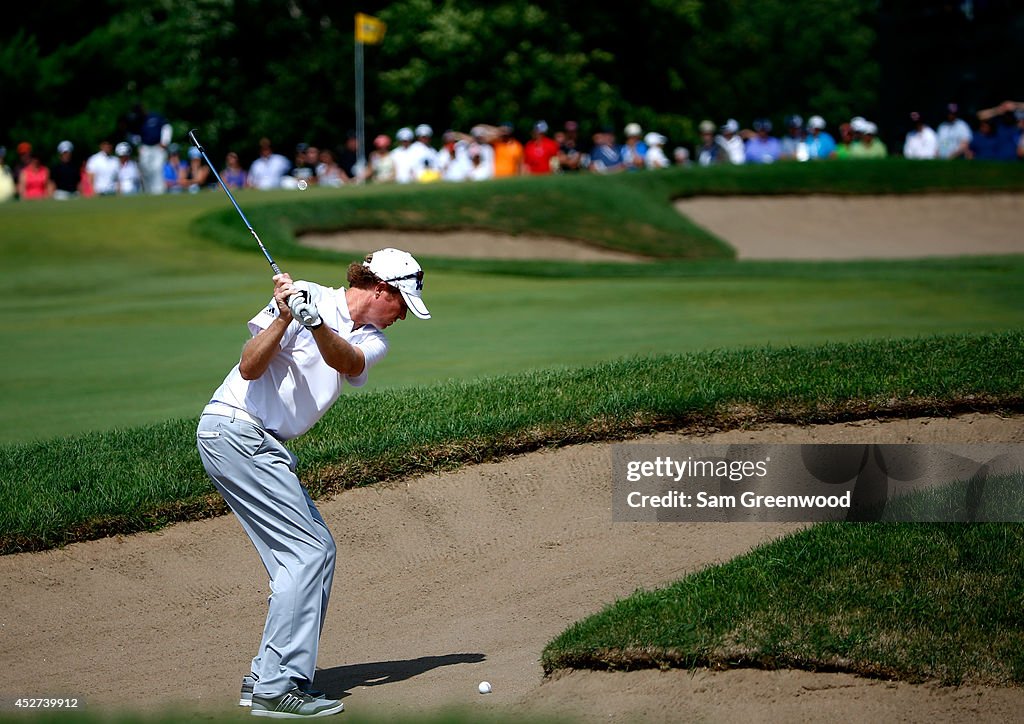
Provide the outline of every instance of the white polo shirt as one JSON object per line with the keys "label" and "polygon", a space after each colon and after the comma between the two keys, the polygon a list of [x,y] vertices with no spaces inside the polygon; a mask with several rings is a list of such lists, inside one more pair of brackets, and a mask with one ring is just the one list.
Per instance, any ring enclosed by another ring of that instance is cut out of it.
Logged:
{"label": "white polo shirt", "polygon": [[[365,360],[365,367],[360,375],[353,377],[342,375],[324,361],[312,335],[300,322],[292,320],[280,342],[280,352],[274,356],[264,374],[256,380],[243,380],[237,364],[211,398],[213,402],[220,402],[245,411],[262,420],[267,430],[282,440],[294,438],[309,430],[326,412],[339,397],[345,382],[356,387],[364,385],[370,369],[387,354],[388,344],[383,332],[369,324],[354,330],[343,288],[334,289],[309,282],[296,282],[297,287],[308,289],[325,324],[347,341],[362,350]],[[280,314],[276,303],[272,298],[270,303],[247,324],[253,337],[269,326]]]}

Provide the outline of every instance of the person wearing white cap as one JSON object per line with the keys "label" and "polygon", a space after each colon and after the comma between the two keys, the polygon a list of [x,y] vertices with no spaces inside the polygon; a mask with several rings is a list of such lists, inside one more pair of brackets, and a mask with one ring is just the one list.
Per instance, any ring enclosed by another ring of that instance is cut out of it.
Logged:
{"label": "person wearing white cap", "polygon": [[416,139],[409,147],[409,159],[413,180],[421,181],[434,178],[439,168],[437,152],[431,144],[433,133],[432,128],[427,124],[419,124],[414,131]]}
{"label": "person wearing white cap", "polygon": [[882,159],[888,156],[887,146],[878,138],[878,128],[876,124],[864,119],[859,125],[861,137],[859,141],[855,141],[850,148],[850,158],[863,160],[870,159]]}
{"label": "person wearing white cap", "polygon": [[242,349],[241,357],[205,406],[196,431],[197,447],[206,472],[250,538],[269,574],[271,591],[263,638],[251,663],[246,661],[239,705],[251,706],[253,715],[300,718],[329,715],[342,711],[342,703],[312,689],[320,637],[330,597],[336,558],[336,543],[296,472],[297,459],[284,443],[308,432],[339,399],[345,385],[362,387],[370,372],[389,350],[384,330],[411,313],[424,320],[431,316],[422,298],[423,270],[411,253],[385,247],[348,266],[346,288],[333,288],[306,281],[293,281],[287,273],[275,275],[273,298],[247,325],[252,336]]}
{"label": "person wearing white cap", "polygon": [[115,153],[119,163],[117,175],[117,193],[121,195],[131,195],[138,194],[142,188],[142,177],[138,164],[132,157],[132,146],[126,142],[119,142],[115,148]]}
{"label": "person wearing white cap", "polygon": [[643,139],[647,147],[647,151],[644,157],[645,167],[650,170],[665,168],[670,165],[669,159],[664,152],[663,147],[667,141],[666,137],[659,133],[653,132],[648,132]]}
{"label": "person wearing white cap", "polygon": [[638,123],[632,122],[626,125],[624,129],[625,140],[621,148],[622,162],[627,170],[633,171],[645,168],[645,158],[648,148],[643,139],[643,132],[641,127]]}
{"label": "person wearing white cap", "polygon": [[726,157],[730,163],[738,165],[744,164],[746,160],[745,144],[743,140],[738,134],[740,129],[737,120],[729,118],[720,128],[720,133],[715,140],[718,146],[721,147]]}
{"label": "person wearing white cap", "polygon": [[827,124],[821,115],[813,115],[808,119],[806,141],[809,160],[821,160],[831,158],[836,149],[836,143],[834,137],[825,130]]}
{"label": "person wearing white cap", "polygon": [[394,180],[399,183],[411,183],[415,181],[417,176],[416,160],[411,149],[415,137],[411,127],[401,127],[396,134],[396,140],[398,144],[390,153],[394,170]]}
{"label": "person wearing white cap", "polygon": [[66,200],[78,196],[81,177],[81,169],[72,162],[73,144],[66,140],[59,143],[57,149],[59,156],[59,161],[50,169],[50,177],[54,187],[52,198],[59,200]]}

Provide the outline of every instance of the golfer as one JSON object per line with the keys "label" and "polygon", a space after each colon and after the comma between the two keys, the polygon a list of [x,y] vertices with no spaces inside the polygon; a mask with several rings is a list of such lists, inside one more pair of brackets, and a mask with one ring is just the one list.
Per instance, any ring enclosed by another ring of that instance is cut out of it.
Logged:
{"label": "golfer", "polygon": [[411,312],[425,320],[431,316],[422,299],[423,271],[411,254],[386,247],[349,266],[347,274],[348,288],[332,288],[293,279],[287,274],[275,274],[273,300],[247,324],[253,336],[244,346],[239,360],[204,409],[197,430],[197,446],[206,471],[252,541],[270,577],[269,608],[261,644],[242,683],[240,705],[251,706],[252,715],[280,718],[320,717],[342,711],[344,705],[312,689],[320,637],[332,585],[336,548],[328,528],[296,474],[297,459],[282,443],[308,431],[338,399],[344,383],[362,387],[371,368],[384,357],[389,346],[382,331]]}

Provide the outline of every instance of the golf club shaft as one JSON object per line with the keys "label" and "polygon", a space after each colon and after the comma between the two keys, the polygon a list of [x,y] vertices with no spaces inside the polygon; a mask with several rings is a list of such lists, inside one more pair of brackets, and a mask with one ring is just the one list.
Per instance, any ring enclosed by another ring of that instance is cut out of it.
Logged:
{"label": "golf club shaft", "polygon": [[201,154],[208,166],[227,195],[268,261],[276,276],[282,273],[280,269],[273,259],[249,222],[230,191],[219,175],[215,167],[210,161],[203,147],[199,142],[194,133],[195,129],[191,129],[188,134],[191,141]]}

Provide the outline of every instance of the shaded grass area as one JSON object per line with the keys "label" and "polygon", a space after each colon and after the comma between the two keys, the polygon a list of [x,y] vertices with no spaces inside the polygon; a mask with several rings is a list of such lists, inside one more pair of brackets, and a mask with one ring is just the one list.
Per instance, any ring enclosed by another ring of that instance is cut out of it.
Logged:
{"label": "shaded grass area", "polygon": [[[798,348],[756,349],[631,359],[569,370],[553,370],[357,395],[332,409],[311,434],[294,442],[301,461],[300,476],[316,498],[350,487],[473,463],[549,446],[623,437],[664,429],[704,430],[767,422],[829,422],[875,415],[949,414],[965,410],[1018,410],[1024,406],[1024,332],[934,337]],[[156,528],[167,523],[224,513],[224,504],[205,477],[194,448],[194,418],[157,425],[0,447],[0,553],[45,549],[74,541]]]}
{"label": "shaded grass area", "polygon": [[[372,187],[349,190],[344,194],[321,192],[282,202],[262,204],[248,215],[254,226],[271,234],[276,247],[296,258],[324,259],[339,258],[335,252],[304,247],[295,242],[296,233],[310,231],[326,232],[347,229],[431,229],[472,228],[514,234],[548,235],[584,241],[600,247],[666,259],[732,259],[735,254],[729,246],[673,209],[670,200],[698,195],[865,194],[903,194],[958,191],[963,192],[1024,191],[1024,170],[1019,164],[924,162],[893,159],[875,163],[814,163],[667,169],[663,171],[602,176],[587,174],[502,179],[483,183]],[[195,231],[228,245],[243,246],[253,242],[230,208],[197,219]],[[471,261],[431,259],[432,269],[500,270],[511,266],[523,271],[518,263],[503,261]],[[565,270],[578,269],[581,265],[561,264]]]}
{"label": "shaded grass area", "polygon": [[1024,541],[1024,526],[1017,524],[823,523],[765,545],[727,563],[703,569],[667,587],[652,591],[640,591],[573,625],[547,645],[541,659],[546,673],[561,668],[631,669],[657,667],[781,667],[850,672],[867,676],[955,684],[1024,685],[1024,559],[1019,554]]}

